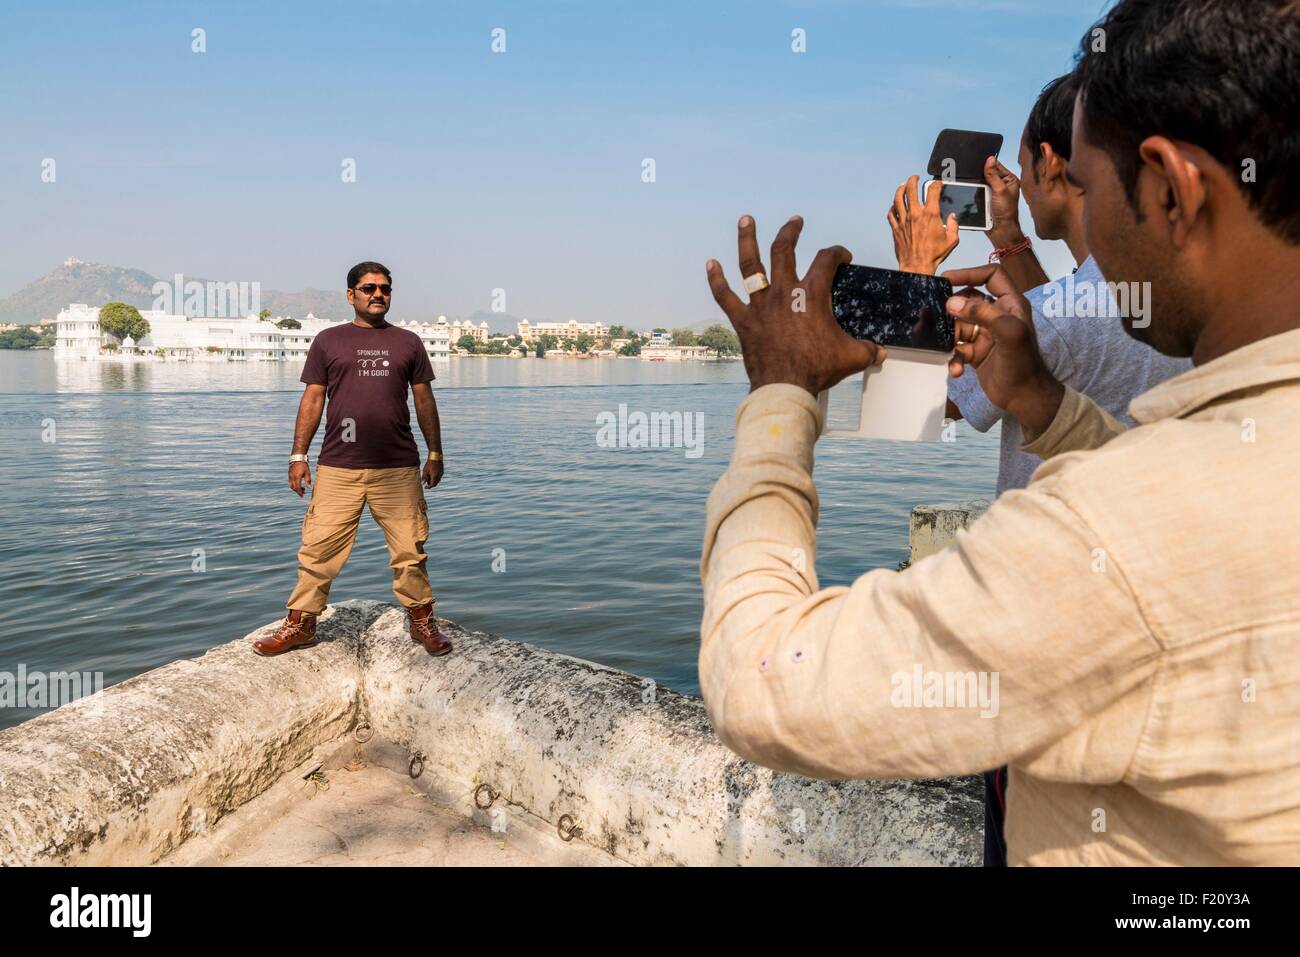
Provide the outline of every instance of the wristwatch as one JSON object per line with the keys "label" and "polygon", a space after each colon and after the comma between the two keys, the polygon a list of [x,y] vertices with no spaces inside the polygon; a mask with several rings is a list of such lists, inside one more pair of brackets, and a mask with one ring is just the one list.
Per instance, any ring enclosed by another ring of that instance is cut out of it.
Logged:
{"label": "wristwatch", "polygon": [[443,456],[441,452],[431,451],[428,454],[428,461],[443,461]]}
{"label": "wristwatch", "polygon": [[289,460],[290,464],[298,462],[308,463],[308,454],[291,454]]}

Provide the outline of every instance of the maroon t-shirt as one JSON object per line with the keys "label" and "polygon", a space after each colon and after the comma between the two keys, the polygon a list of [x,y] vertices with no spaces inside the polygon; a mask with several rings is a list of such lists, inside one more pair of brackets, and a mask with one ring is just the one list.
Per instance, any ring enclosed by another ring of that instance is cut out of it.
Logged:
{"label": "maroon t-shirt", "polygon": [[300,380],[304,383],[324,385],[327,393],[326,428],[319,465],[358,469],[420,466],[420,456],[411,430],[407,399],[408,385],[429,382],[435,378],[421,339],[415,333],[386,323],[372,329],[350,322],[325,329],[313,339]]}

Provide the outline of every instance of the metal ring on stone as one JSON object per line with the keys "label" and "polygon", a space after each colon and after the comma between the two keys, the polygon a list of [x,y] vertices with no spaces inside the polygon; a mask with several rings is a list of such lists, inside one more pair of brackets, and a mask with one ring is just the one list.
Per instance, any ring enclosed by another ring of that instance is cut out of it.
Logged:
{"label": "metal ring on stone", "polygon": [[766,275],[761,271],[743,278],[743,285],[746,292],[752,295],[757,292],[768,288],[770,284]]}
{"label": "metal ring on stone", "polygon": [[369,723],[364,722],[359,724],[355,727],[353,732],[355,740],[359,743],[367,743],[373,736],[373,729]]}
{"label": "metal ring on stone", "polygon": [[557,832],[562,841],[566,842],[570,842],[577,836],[581,834],[582,830],[576,823],[571,815],[566,814],[561,816],[557,824]]}
{"label": "metal ring on stone", "polygon": [[408,772],[411,778],[418,778],[422,775],[424,768],[424,762],[422,756],[418,754],[413,754],[408,765]]}
{"label": "metal ring on stone", "polygon": [[[490,784],[485,783],[480,785],[475,789],[474,796],[474,800],[475,806],[481,810],[485,810],[491,807],[496,800],[497,794],[493,789]],[[480,802],[480,794],[485,793],[488,799],[488,803],[484,804]]]}

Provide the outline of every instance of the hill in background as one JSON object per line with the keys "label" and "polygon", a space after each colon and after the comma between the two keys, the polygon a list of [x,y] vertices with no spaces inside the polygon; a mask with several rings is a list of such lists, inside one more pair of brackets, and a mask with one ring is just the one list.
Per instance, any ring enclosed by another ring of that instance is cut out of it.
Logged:
{"label": "hill in background", "polygon": [[[155,298],[152,289],[157,281],[172,282],[171,277],[155,277],[141,270],[93,263],[72,262],[61,266],[0,301],[0,323],[35,323],[43,319],[54,319],[60,310],[75,302],[98,306],[110,301],[123,301],[143,310],[152,308]],[[263,289],[260,294],[261,306],[277,316],[291,316],[301,319],[310,311],[318,318],[336,320],[350,317],[351,311],[342,292],[310,289],[289,293]],[[208,282],[198,277],[186,276],[185,281]]]}
{"label": "hill in background", "polygon": [[[156,277],[142,270],[74,261],[60,266],[0,301],[0,323],[34,324],[43,319],[54,319],[60,311],[75,301],[98,307],[110,301],[125,302],[143,310],[152,308],[155,298],[152,289],[157,281],[172,282],[172,277]],[[295,292],[284,292],[262,289],[261,306],[276,316],[291,316],[300,319],[311,313],[318,318],[337,321],[351,318],[351,311],[342,292],[312,289]],[[467,317],[475,326],[485,320],[493,333],[513,334],[522,316],[478,310]],[[727,324],[724,316],[689,323],[663,321],[653,324],[668,329],[686,327],[697,333],[716,323]],[[186,281],[208,282],[197,277],[185,276]],[[605,319],[607,325],[618,324],[617,320]]]}

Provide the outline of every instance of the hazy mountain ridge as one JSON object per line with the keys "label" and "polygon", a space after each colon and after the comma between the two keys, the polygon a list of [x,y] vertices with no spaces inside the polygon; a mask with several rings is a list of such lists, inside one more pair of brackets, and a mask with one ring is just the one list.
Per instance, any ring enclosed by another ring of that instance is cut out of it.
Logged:
{"label": "hazy mountain ridge", "polygon": [[[174,282],[174,277],[156,277],[142,270],[94,263],[75,262],[61,265],[0,301],[0,323],[34,324],[43,319],[54,319],[60,311],[75,301],[98,307],[110,301],[123,301],[143,310],[152,308],[155,300],[153,287],[156,282]],[[295,293],[261,289],[260,306],[276,316],[291,316],[300,319],[311,313],[320,319],[343,320],[351,317],[351,308],[347,303],[345,293],[309,288]],[[485,320],[493,333],[513,334],[522,316],[477,310],[466,318],[476,326]],[[725,323],[725,316],[691,323],[660,321],[652,325],[669,329],[683,327],[699,333],[712,324]],[[413,318],[432,319],[437,313],[412,315],[412,311],[399,304],[394,310],[393,319]],[[186,275],[184,280],[205,283],[209,280]],[[620,324],[617,320],[604,319],[606,326]],[[529,318],[534,323],[552,320]],[[652,327],[648,324],[637,331],[645,331]]]}
{"label": "hazy mountain ridge", "polygon": [[[63,264],[0,301],[0,323],[35,323],[43,319],[54,319],[60,310],[75,302],[98,306],[110,301],[123,301],[143,310],[152,308],[156,297],[152,290],[157,281],[172,283],[174,277],[156,277],[142,270],[92,263]],[[261,289],[260,306],[275,315],[302,318],[309,312],[322,319],[346,319],[351,312],[343,292],[312,289],[290,292]],[[185,276],[185,282],[209,282],[198,277]]]}

